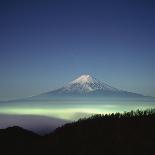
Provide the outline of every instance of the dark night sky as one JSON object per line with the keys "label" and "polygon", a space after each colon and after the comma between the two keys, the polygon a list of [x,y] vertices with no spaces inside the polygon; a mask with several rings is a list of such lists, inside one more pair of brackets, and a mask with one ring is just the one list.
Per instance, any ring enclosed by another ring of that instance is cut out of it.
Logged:
{"label": "dark night sky", "polygon": [[56,88],[84,73],[91,74],[101,80],[107,81],[116,87],[149,95],[155,96],[155,45],[155,1],[153,0],[92,0],[1,0],[0,3],[0,86],[0,100],[23,97],[36,94]]}

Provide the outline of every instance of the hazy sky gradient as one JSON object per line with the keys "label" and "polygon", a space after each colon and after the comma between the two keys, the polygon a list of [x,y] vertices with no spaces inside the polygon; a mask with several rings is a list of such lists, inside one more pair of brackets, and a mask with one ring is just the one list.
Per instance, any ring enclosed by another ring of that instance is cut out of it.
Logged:
{"label": "hazy sky gradient", "polygon": [[0,3],[0,100],[18,98],[29,96],[54,89],[82,74],[90,74],[101,80],[107,81],[112,85],[116,87],[148,95],[155,96],[155,20],[155,1],[153,0],[96,0],[10,0],[1,0]]}

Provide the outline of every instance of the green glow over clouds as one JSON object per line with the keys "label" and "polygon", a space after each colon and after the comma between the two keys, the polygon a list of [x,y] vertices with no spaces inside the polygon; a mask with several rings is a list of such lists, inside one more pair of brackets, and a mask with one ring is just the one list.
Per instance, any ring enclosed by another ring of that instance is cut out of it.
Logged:
{"label": "green glow over clouds", "polygon": [[0,114],[4,114],[27,115],[37,115],[44,116],[53,117],[70,120],[76,120],[82,117],[86,117],[95,114],[102,114],[116,112],[121,112],[139,109],[142,109],[155,108],[155,106],[154,102],[133,102],[129,102],[125,104],[124,103],[123,101],[121,104],[120,100],[118,103],[110,102],[110,103],[106,101],[107,104],[101,104],[101,102],[94,102],[96,103],[90,102],[90,104],[89,104],[85,102],[84,103],[80,102],[78,104],[77,100],[76,102],[72,101],[74,103],[70,104],[67,104],[63,102],[54,104],[50,103],[42,103],[38,104],[30,103],[21,103],[17,105],[5,105],[1,106],[0,110]]}

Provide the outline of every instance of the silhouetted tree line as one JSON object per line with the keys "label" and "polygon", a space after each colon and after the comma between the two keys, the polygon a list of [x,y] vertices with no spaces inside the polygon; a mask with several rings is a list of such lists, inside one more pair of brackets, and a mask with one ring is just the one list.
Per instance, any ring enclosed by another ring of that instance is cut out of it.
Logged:
{"label": "silhouetted tree line", "polygon": [[[30,132],[20,129],[20,130],[24,132],[16,132],[17,128],[12,131],[11,128],[9,132],[5,130],[0,131],[0,141],[1,151],[5,151],[5,154],[24,154],[54,155],[116,155],[155,155],[155,148],[154,150],[155,143],[155,109],[152,109],[142,111],[140,110],[135,111],[120,113],[116,113],[100,115],[94,115],[88,118],[80,119],[76,122],[70,123],[58,128],[50,134],[44,136],[40,136]],[[6,141],[5,146],[3,141]],[[5,131],[5,136],[3,135],[4,131]],[[4,136],[2,140],[2,135]]]}
{"label": "silhouetted tree line", "polygon": [[137,109],[139,110],[133,111],[133,110],[129,112],[120,113],[116,112],[118,113],[101,114],[92,115],[91,117],[87,118],[83,118],[78,120],[76,123],[84,121],[92,120],[97,119],[103,119],[101,120],[105,119],[109,119],[114,118],[116,119],[121,118],[126,118],[124,119],[129,118],[133,118],[135,119],[136,117],[141,118],[150,116],[151,117],[155,115],[155,110],[153,109],[141,110]]}

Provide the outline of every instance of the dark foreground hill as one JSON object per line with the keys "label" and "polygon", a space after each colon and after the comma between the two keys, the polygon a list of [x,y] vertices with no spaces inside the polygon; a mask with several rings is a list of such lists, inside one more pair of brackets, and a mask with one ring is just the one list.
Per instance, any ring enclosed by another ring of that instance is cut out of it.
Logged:
{"label": "dark foreground hill", "polygon": [[13,126],[15,127],[10,127],[6,129],[0,129],[0,154],[3,155],[7,154],[14,155],[19,154],[24,155],[32,153],[31,154],[38,148],[36,148],[36,144],[40,141],[41,137],[38,135],[30,131],[24,129],[17,126]]}
{"label": "dark foreground hill", "polygon": [[16,154],[14,155],[23,154],[30,154],[57,155],[116,155],[155,155],[155,114],[152,109],[149,111],[140,111],[132,112],[121,114],[118,113],[109,115],[96,115],[91,117],[87,119],[82,119],[76,122],[68,124],[56,129],[53,133],[42,137],[30,132],[17,127],[12,128],[3,130],[0,131],[0,144],[1,148],[0,150],[4,152],[3,154]]}

